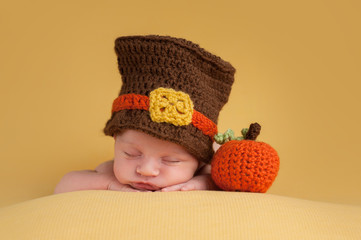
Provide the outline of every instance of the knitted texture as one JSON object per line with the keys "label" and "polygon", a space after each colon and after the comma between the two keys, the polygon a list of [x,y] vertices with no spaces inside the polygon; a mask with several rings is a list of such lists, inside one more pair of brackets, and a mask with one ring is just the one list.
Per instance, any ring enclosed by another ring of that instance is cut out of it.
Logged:
{"label": "knitted texture", "polygon": [[[162,88],[174,90],[173,95],[168,93],[169,99],[163,99],[153,106],[147,111],[137,108],[121,108],[113,112],[104,129],[104,134],[112,136],[124,129],[131,129],[140,130],[155,137],[182,145],[186,149],[201,161],[209,163],[213,155],[212,142],[212,136],[217,132],[214,126],[217,122],[219,113],[228,99],[234,79],[235,70],[232,65],[202,48],[198,45],[184,39],[165,36],[129,36],[116,39],[115,44],[115,51],[117,55],[118,66],[122,79],[122,85],[119,95],[132,94],[150,97],[150,93],[154,90]],[[185,93],[187,97],[180,101],[173,99],[175,91]],[[179,121],[181,114],[192,113],[189,102],[193,104],[193,115],[191,119],[188,115],[184,120]],[[163,104],[167,102],[168,105],[160,107],[156,104]],[[186,104],[180,103],[185,100]],[[151,117],[151,113],[156,114]]]}
{"label": "knitted texture", "polygon": [[[126,94],[120,96],[114,100],[112,109],[112,113],[117,112],[121,110],[128,110],[135,109],[146,110],[153,111],[149,109],[151,104],[149,103],[151,102],[147,96],[145,96],[134,94]],[[208,136],[212,139],[217,133],[217,126],[210,120],[198,111],[193,110],[191,122],[194,126],[203,132],[203,134]],[[169,120],[168,118],[167,122],[173,122],[173,119]],[[176,114],[172,114],[173,118],[175,118],[174,115]],[[153,122],[155,120],[152,118]],[[175,125],[177,124],[172,123]],[[159,111],[162,112],[162,110]]]}
{"label": "knitted texture", "polygon": [[149,110],[149,98],[145,96],[134,94],[125,94],[127,95],[122,95],[115,99],[113,103],[112,112],[112,113],[117,112],[121,110],[139,109],[144,110]]}
{"label": "knitted texture", "polygon": [[224,190],[232,191],[253,192],[258,192],[262,193],[266,192],[276,178],[279,168],[279,158],[277,153],[269,144],[262,142],[258,142],[251,140],[233,140],[227,142],[220,147],[215,154],[212,161],[212,177],[217,186]]}
{"label": "knitted texture", "polygon": [[188,94],[184,93],[180,91],[175,91],[172,89],[159,88],[154,90],[150,93],[150,105],[149,112],[150,110],[151,119],[155,122],[166,122],[178,126],[188,125],[192,122],[193,108],[193,104]]}

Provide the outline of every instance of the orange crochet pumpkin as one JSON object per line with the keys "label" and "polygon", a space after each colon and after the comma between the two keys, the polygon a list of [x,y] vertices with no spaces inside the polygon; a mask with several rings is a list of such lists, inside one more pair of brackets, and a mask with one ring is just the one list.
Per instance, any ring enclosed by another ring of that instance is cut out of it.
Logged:
{"label": "orange crochet pumpkin", "polygon": [[[223,135],[218,133],[215,137],[216,141],[221,144],[223,141],[223,145],[218,149],[213,158],[211,164],[211,169],[212,179],[219,188],[229,191],[256,192],[263,193],[267,191],[274,181],[278,173],[280,161],[277,152],[267,143],[254,141],[260,132],[261,126],[257,123],[255,123],[250,126],[249,130],[244,128],[242,131],[244,137],[243,140],[234,140],[233,133],[230,129]],[[217,141],[217,136],[218,134],[218,139],[223,137],[223,139]]]}

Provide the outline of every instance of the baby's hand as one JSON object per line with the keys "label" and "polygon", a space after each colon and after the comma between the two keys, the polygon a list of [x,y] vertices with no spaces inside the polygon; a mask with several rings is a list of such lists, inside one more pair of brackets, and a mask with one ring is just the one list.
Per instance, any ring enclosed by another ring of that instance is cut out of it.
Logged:
{"label": "baby's hand", "polygon": [[118,191],[129,192],[149,192],[144,190],[135,189],[128,185],[122,184],[115,180],[116,181],[112,181],[108,186],[108,190]]}
{"label": "baby's hand", "polygon": [[183,191],[202,190],[214,190],[218,189],[212,180],[211,175],[209,174],[202,174],[204,175],[199,175],[194,177],[187,182],[175,185],[174,185],[161,189],[162,192],[179,191]]}

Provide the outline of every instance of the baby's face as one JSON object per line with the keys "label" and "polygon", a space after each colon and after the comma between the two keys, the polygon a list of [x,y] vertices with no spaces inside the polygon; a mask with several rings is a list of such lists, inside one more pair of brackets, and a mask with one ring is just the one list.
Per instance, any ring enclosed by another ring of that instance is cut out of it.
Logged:
{"label": "baby's face", "polygon": [[165,187],[185,182],[191,179],[198,167],[199,163],[196,158],[191,155],[181,146],[174,143],[158,139],[142,132],[131,130],[126,130],[115,137],[114,173],[119,182],[123,184],[127,184],[136,189],[153,191],[161,189]]}

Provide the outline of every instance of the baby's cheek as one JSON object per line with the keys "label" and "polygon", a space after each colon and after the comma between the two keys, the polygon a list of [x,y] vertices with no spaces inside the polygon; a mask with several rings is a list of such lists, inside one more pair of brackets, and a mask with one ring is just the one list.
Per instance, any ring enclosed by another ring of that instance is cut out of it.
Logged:
{"label": "baby's cheek", "polygon": [[173,169],[167,172],[168,182],[175,184],[186,182],[190,180],[194,175],[195,170],[192,169],[194,168],[179,168],[177,169]]}
{"label": "baby's cheek", "polygon": [[131,172],[132,174],[132,168],[131,164],[125,164],[124,161],[115,161],[114,168],[114,174],[117,179],[120,183],[125,184],[129,183]]}

